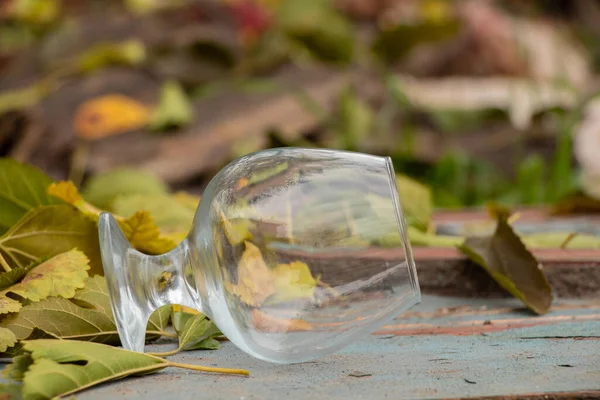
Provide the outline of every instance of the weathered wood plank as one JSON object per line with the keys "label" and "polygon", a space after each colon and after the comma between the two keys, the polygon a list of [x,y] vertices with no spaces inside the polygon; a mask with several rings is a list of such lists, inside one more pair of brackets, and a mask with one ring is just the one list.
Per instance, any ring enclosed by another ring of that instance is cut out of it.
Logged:
{"label": "weathered wood plank", "polygon": [[[600,339],[594,335],[600,334],[600,304],[588,301],[563,300],[547,316],[535,317],[523,310],[515,299],[474,299],[425,296],[422,304],[406,313],[392,325],[425,324],[464,329],[470,322],[479,329],[483,321],[490,321],[489,326],[505,323],[507,330],[492,332],[471,332],[467,335],[446,332],[439,334],[384,333],[373,335],[337,353],[309,363],[294,365],[274,365],[253,359],[227,342],[221,350],[213,352],[191,352],[174,356],[175,360],[210,365],[247,368],[252,373],[249,379],[230,377],[201,375],[169,369],[155,376],[116,382],[78,395],[81,400],[113,398],[182,399],[307,399],[461,399],[483,398],[496,399],[545,399],[594,398],[600,391]],[[368,375],[361,377],[350,376],[356,370]],[[524,327],[520,322],[528,321],[530,326]]]}

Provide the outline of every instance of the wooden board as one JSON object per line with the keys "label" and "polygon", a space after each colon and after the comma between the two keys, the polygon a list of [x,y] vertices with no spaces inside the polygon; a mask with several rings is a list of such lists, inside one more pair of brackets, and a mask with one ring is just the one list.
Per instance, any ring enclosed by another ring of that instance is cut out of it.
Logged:
{"label": "wooden board", "polygon": [[[219,351],[195,351],[174,356],[175,360],[208,365],[248,368],[252,375],[248,378],[210,376],[170,369],[156,375],[112,383],[79,395],[78,400],[96,400],[109,398],[178,400],[193,399],[317,399],[437,399],[482,398],[533,399],[600,398],[600,301],[561,300],[547,316],[535,317],[525,310],[513,299],[471,299],[426,295],[421,304],[369,337],[337,353],[309,363],[282,366],[255,360],[228,343]],[[151,347],[163,351],[171,348],[166,345]]]}

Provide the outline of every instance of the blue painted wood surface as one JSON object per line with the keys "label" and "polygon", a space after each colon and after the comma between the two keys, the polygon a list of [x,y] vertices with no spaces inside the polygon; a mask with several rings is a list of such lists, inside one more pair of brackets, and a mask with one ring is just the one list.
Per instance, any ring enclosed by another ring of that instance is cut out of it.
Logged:
{"label": "blue painted wood surface", "polygon": [[[163,400],[206,399],[428,399],[500,396],[523,398],[560,397],[566,394],[575,399],[584,395],[600,398],[600,301],[559,300],[548,315],[537,317],[528,312],[515,299],[466,299],[431,296],[424,296],[423,303],[377,333],[342,351],[310,363],[283,366],[265,363],[254,359],[227,343],[218,351],[199,351],[183,353],[173,357],[177,361],[224,367],[236,367],[250,369],[250,378],[208,375],[173,369],[168,369],[156,375],[119,381],[99,387],[78,395],[78,399],[93,400],[119,398],[124,399],[159,399]],[[166,351],[170,345],[152,346],[154,350]]]}

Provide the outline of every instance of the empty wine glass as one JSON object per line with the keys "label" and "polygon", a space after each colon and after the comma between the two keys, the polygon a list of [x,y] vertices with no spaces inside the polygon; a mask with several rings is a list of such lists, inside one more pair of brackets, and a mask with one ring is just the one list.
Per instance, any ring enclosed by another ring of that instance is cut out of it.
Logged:
{"label": "empty wine glass", "polygon": [[335,351],[374,331],[420,301],[420,289],[402,214],[394,170],[389,158],[335,150],[284,148],[260,151],[235,160],[221,170],[209,184],[202,197],[189,235],[177,248],[167,254],[154,256],[142,254],[130,246],[113,217],[108,212],[101,215],[99,225],[101,252],[115,320],[123,347],[143,353],[147,321],[152,312],[162,305],[177,304],[197,309],[211,318],[227,338],[242,350],[259,359],[277,363],[291,363],[307,361]]}

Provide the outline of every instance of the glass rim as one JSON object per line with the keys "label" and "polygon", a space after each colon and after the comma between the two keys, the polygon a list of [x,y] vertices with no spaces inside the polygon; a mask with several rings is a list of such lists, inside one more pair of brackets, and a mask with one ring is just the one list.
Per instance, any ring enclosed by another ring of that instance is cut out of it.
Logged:
{"label": "glass rim", "polygon": [[410,243],[409,236],[404,217],[400,195],[397,183],[395,171],[391,157],[387,156],[388,157],[383,157],[388,175],[390,189],[396,221],[402,244],[404,249],[408,272],[411,288],[416,298],[416,302],[420,302],[421,298],[421,293],[416,266],[413,255],[412,248]]}

